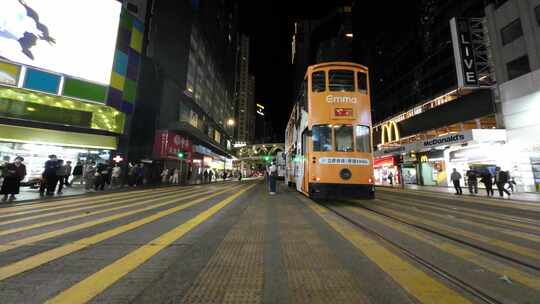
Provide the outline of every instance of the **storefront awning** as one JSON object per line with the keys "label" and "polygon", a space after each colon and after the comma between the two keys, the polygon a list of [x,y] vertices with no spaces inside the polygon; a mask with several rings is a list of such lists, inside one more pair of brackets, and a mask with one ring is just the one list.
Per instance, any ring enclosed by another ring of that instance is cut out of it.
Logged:
{"label": "storefront awning", "polygon": [[17,126],[3,125],[0,124],[0,141],[43,144],[72,147],[117,150],[118,138],[114,136],[109,136],[92,134],[69,132],[45,129],[41,129]]}
{"label": "storefront awning", "polygon": [[472,129],[459,132],[453,132],[430,139],[417,141],[405,145],[395,146],[377,151],[373,152],[376,157],[380,157],[386,155],[395,155],[408,153],[413,151],[417,152],[426,151],[443,147],[455,145],[468,144],[493,143],[498,142],[507,142],[506,129]]}

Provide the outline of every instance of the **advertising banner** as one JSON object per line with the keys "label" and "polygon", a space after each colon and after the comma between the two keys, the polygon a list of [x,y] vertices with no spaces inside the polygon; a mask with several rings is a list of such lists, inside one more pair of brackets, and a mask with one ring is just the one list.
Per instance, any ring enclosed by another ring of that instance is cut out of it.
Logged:
{"label": "advertising banner", "polygon": [[0,84],[5,84],[13,86],[17,86],[17,85],[19,78],[20,70],[20,66],[15,65],[0,61]]}
{"label": "advertising banner", "polygon": [[[192,157],[192,144],[191,140],[185,137],[170,131],[166,130],[160,130],[156,132],[154,146],[154,155],[156,158],[167,159],[183,159],[187,161],[190,161]],[[182,152],[182,158],[178,155]]]}
{"label": "advertising banner", "polygon": [[56,0],[52,1],[34,0],[2,0],[0,12],[0,59],[16,62],[43,69],[73,76],[107,85],[109,84],[117,37],[121,6],[120,1],[106,0]]}

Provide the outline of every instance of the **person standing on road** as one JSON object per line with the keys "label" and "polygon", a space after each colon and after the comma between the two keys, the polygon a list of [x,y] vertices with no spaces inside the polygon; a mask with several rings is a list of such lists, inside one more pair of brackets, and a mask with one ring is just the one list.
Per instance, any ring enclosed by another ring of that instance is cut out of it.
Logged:
{"label": "person standing on road", "polygon": [[85,189],[87,191],[91,191],[93,186],[94,186],[94,182],[96,178],[96,163],[92,160],[86,167],[84,171]]}
{"label": "person standing on road", "polygon": [[164,184],[168,183],[169,177],[169,170],[168,168],[164,168],[162,172],[161,173],[161,180],[162,184]]}
{"label": "person standing on road", "polygon": [[71,187],[71,185],[69,181],[69,177],[71,176],[72,172],[72,165],[71,167],[72,162],[71,161],[67,161],[65,167],[65,171],[66,175],[63,182],[67,187]]}
{"label": "person standing on road", "polygon": [[209,182],[210,183],[212,183],[214,174],[213,170],[209,170],[208,176]]}
{"label": "person standing on road", "polygon": [[117,162],[112,169],[111,178],[111,184],[113,188],[115,188],[120,187],[121,183],[120,181],[121,175],[121,168]]}
{"label": "person standing on road", "polygon": [[4,166],[2,174],[4,178],[0,190],[0,194],[3,194],[2,202],[8,201],[8,195],[10,201],[16,200],[15,194],[19,194],[20,187],[20,183],[26,175],[26,168],[24,164],[21,163],[25,160],[21,157],[17,155],[13,163],[9,163]]}
{"label": "person standing on road", "polygon": [[451,175],[451,179],[453,183],[454,187],[456,191],[455,195],[462,195],[462,189],[460,183],[460,181],[462,177],[460,173],[458,172],[457,172],[456,168],[453,168],[453,171]]}
{"label": "person standing on road", "polygon": [[73,169],[73,179],[72,179],[70,184],[73,185],[77,180],[82,186],[83,182],[83,166],[81,161],[78,161]]}
{"label": "person standing on road", "polygon": [[64,192],[62,192],[64,184],[65,179],[67,174],[66,167],[63,160],[58,160],[58,167],[56,171],[56,175],[58,182],[58,189],[57,194],[61,194]]}
{"label": "person standing on road", "polygon": [[42,179],[40,187],[40,195],[43,196],[46,189],[46,195],[54,195],[55,190],[57,182],[57,176],[56,172],[58,168],[58,160],[56,155],[52,154],[53,155],[49,155],[49,160],[46,161],[44,165],[44,170],[42,174]]}
{"label": "person standing on road", "polygon": [[498,189],[500,196],[501,197],[505,197],[504,196],[503,192],[507,194],[510,198],[510,192],[506,189],[504,187],[508,181],[508,175],[506,171],[502,171],[500,167],[496,167],[495,178],[495,183]]}
{"label": "person standing on road", "polygon": [[477,176],[478,178],[476,171],[469,167],[469,169],[466,173],[468,184],[469,193],[472,194],[478,194],[478,185]]}
{"label": "person standing on road", "polygon": [[170,177],[170,183],[173,184],[178,184],[179,182],[179,169],[177,168],[173,168]]}
{"label": "person standing on road", "polygon": [[508,178],[508,187],[509,185],[508,189],[510,189],[514,194],[515,190],[514,186],[518,186],[517,185],[513,177],[511,176],[509,171],[506,171]]}
{"label": "person standing on road", "polygon": [[99,163],[97,167],[96,172],[95,189],[93,190],[97,191],[99,190],[104,191],[105,187],[105,185],[108,181],[109,173],[109,168],[107,164],[105,163]]}
{"label": "person standing on road", "polygon": [[482,175],[481,181],[485,186],[488,198],[489,196],[493,196],[494,192],[493,189],[493,185],[492,174],[488,171]]}
{"label": "person standing on road", "polygon": [[268,168],[268,175],[270,191],[269,192],[270,195],[275,195],[276,193],[276,185],[277,171],[277,167],[273,161],[270,166]]}
{"label": "person standing on road", "polygon": [[391,187],[393,184],[393,176],[392,172],[389,172],[388,176],[387,177],[388,181]]}

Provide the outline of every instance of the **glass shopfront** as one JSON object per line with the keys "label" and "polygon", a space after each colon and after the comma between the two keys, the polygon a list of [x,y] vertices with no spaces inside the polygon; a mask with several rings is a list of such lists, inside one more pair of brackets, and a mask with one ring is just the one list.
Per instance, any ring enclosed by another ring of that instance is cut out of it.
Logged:
{"label": "glass shopfront", "polygon": [[72,167],[74,167],[77,161],[96,161],[97,163],[102,162],[109,161],[111,156],[111,150],[78,148],[61,146],[42,144],[4,142],[0,142],[0,163],[11,162],[18,156],[23,156],[27,171],[27,175],[25,180],[29,180],[40,177],[43,171],[44,164],[48,159],[48,155],[55,154],[59,159],[72,162]]}

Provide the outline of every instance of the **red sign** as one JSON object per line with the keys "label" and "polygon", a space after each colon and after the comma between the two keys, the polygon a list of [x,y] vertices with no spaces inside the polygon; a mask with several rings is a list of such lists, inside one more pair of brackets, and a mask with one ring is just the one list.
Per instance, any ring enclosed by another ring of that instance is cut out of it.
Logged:
{"label": "red sign", "polygon": [[391,167],[396,165],[396,160],[395,156],[388,156],[380,158],[374,160],[374,167]]}
{"label": "red sign", "polygon": [[177,155],[182,151],[184,155],[183,159],[190,161],[192,153],[192,141],[184,136],[180,135],[168,130],[158,130],[155,135],[154,150],[154,155],[156,158],[179,159],[181,158]]}
{"label": "red sign", "polygon": [[353,116],[353,112],[352,108],[335,108],[335,116],[340,117],[346,117]]}

